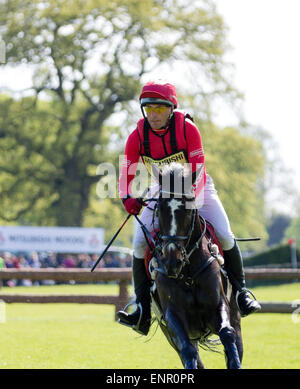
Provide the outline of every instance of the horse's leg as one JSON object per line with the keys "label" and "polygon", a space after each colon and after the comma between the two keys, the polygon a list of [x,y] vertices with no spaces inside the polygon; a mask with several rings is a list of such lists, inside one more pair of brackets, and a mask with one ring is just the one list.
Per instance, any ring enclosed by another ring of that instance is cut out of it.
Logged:
{"label": "horse's leg", "polygon": [[[182,360],[181,352],[180,352],[172,339],[166,329],[167,335],[164,331],[166,337],[168,341],[175,350],[180,358],[183,365],[184,367],[185,365],[184,360]],[[192,343],[197,351],[197,369],[205,369],[204,365],[200,357],[198,349],[198,342],[196,341],[192,341]]]}
{"label": "horse's leg", "polygon": [[236,344],[239,356],[240,361],[242,364],[243,354],[243,344],[241,330],[240,325],[239,328],[234,327],[236,336]]}
{"label": "horse's leg", "polygon": [[205,369],[204,365],[200,357],[198,349],[198,342],[196,341],[192,341],[192,343],[196,349],[197,351],[197,368],[200,369]]}
{"label": "horse's leg", "polygon": [[171,337],[177,348],[183,365],[185,369],[197,369],[198,357],[197,359],[198,352],[197,350],[190,340],[182,322],[183,321],[179,319],[178,314],[176,314],[168,307],[165,314],[165,320],[170,331]]}
{"label": "horse's leg", "polygon": [[230,321],[235,331],[236,335],[236,343],[240,360],[242,363],[243,355],[243,343],[241,329],[241,317],[234,297],[232,294],[230,301]]}
{"label": "horse's leg", "polygon": [[220,325],[218,333],[221,341],[224,347],[227,369],[241,369],[241,363],[236,343],[237,338],[236,333],[234,329],[230,324],[229,314],[229,310],[227,304],[223,301],[222,301],[219,308],[220,320]]}
{"label": "horse's leg", "polygon": [[[174,342],[173,338],[168,330],[168,328],[166,326],[162,325],[160,325],[160,327],[166,338],[169,343],[174,349],[177,353],[180,359],[181,359],[180,351],[179,350]],[[181,361],[182,363],[184,362],[182,361]]]}

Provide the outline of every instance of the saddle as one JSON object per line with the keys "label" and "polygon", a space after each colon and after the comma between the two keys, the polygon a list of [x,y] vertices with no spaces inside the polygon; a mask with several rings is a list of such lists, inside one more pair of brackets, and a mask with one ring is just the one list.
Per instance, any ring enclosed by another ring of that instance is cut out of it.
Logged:
{"label": "saddle", "polygon": [[[222,257],[223,257],[223,251],[220,243],[216,235],[213,225],[206,220],[205,219],[206,227],[206,231],[205,236],[210,243],[210,250],[212,253],[212,255],[218,255]],[[145,261],[145,265],[148,278],[151,280],[151,275],[149,271],[149,264],[152,258],[152,252],[154,248],[154,246],[153,242],[149,242],[149,246],[148,244],[147,247],[144,259]],[[151,234],[155,242],[158,238],[159,232],[159,229],[154,230]],[[204,224],[202,220],[201,221],[202,225]],[[217,246],[217,249],[214,247]]]}

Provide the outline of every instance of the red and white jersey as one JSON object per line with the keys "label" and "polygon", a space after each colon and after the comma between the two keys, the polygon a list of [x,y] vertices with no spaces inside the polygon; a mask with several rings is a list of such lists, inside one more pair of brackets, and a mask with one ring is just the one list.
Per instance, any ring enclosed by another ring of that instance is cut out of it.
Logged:
{"label": "red and white jersey", "polygon": [[206,182],[205,159],[201,136],[199,131],[195,124],[180,111],[175,110],[168,128],[164,130],[152,130],[145,119],[140,119],[135,130],[128,137],[125,149],[125,153],[121,169],[119,184],[119,191],[120,199],[131,193],[130,186],[135,176],[137,164],[141,159],[151,175],[151,163],[160,166],[173,162],[188,163],[193,173],[202,166],[202,173],[194,185],[194,189],[196,198],[202,190]]}

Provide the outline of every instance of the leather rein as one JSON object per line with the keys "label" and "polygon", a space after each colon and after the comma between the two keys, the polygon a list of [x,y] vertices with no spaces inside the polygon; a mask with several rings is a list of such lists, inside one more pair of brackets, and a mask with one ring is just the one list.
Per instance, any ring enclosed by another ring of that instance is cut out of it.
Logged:
{"label": "leather rein", "polygon": [[[196,208],[193,208],[192,218],[187,235],[158,235],[158,239],[156,241],[147,228],[136,215],[135,216],[139,224],[140,224],[154,261],[156,262],[155,271],[168,276],[165,266],[161,258],[163,249],[170,244],[173,243],[181,253],[182,257],[183,267],[190,264],[190,258],[195,251],[200,248],[202,240],[206,233],[206,221],[200,214],[199,216],[204,228],[200,236],[187,253],[187,248],[190,243],[191,237],[194,229],[196,218],[198,213]],[[204,271],[215,259],[212,255],[197,271],[192,277],[186,277],[180,273],[176,279],[185,281],[186,285],[192,286],[198,275]],[[195,196],[190,194],[180,194],[173,192],[167,192],[161,190],[158,198],[150,198],[143,201],[157,201],[153,210],[153,220],[155,214],[158,210],[158,203],[163,193],[170,195],[171,198],[177,195],[184,199],[184,201],[195,201]],[[185,241],[184,246],[179,243],[179,241]],[[154,248],[150,245],[153,244]],[[151,260],[149,267],[151,266]]]}

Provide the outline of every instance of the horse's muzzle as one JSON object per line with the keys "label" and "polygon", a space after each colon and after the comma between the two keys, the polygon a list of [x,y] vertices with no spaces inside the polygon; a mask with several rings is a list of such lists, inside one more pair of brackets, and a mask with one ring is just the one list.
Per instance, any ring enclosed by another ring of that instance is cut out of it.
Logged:
{"label": "horse's muzzle", "polygon": [[183,261],[177,258],[173,259],[168,258],[165,263],[165,266],[168,278],[177,279],[179,276],[181,272],[183,267]]}

